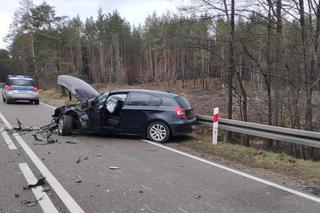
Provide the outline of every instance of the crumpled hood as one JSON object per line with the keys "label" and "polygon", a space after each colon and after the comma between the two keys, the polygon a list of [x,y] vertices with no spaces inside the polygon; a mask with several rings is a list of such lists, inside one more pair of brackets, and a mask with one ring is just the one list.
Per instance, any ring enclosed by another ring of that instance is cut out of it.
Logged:
{"label": "crumpled hood", "polygon": [[94,98],[100,94],[90,85],[84,81],[78,78],[72,76],[66,75],[59,75],[58,78],[57,83],[65,88],[82,103],[83,103],[92,98]]}

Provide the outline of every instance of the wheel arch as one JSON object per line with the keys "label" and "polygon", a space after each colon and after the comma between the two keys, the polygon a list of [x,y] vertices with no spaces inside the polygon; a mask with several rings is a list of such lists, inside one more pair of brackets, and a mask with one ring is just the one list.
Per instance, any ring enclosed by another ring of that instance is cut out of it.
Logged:
{"label": "wheel arch", "polygon": [[68,115],[74,118],[79,118],[79,116],[77,112],[73,109],[68,109],[70,110],[67,110],[63,113],[66,115]]}
{"label": "wheel arch", "polygon": [[78,129],[80,126],[79,114],[73,109],[70,109],[66,111],[62,114],[67,115],[72,117],[72,121],[73,127],[74,129]]}

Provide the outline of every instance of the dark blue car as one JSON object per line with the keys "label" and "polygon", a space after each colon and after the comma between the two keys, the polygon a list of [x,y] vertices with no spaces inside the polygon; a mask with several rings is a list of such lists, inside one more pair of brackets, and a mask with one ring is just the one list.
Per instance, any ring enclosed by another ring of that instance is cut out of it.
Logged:
{"label": "dark blue car", "polygon": [[62,135],[68,135],[78,131],[88,131],[100,133],[115,134],[137,135],[142,137],[146,137],[153,141],[160,142],[165,142],[172,136],[182,135],[192,132],[196,119],[192,112],[192,109],[188,101],[182,96],[171,93],[153,90],[137,89],[128,89],[116,90],[99,94],[95,89],[85,82],[75,77],[64,75],[58,76],[58,84],[68,92],[70,96],[75,96],[80,103],[61,107],[56,110],[53,116],[54,121],[58,124],[58,132]]}

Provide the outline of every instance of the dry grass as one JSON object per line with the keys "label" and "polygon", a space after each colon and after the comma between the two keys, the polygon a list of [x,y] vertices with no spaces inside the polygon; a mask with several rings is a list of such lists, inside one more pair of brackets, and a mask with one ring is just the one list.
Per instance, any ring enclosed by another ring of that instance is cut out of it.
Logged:
{"label": "dry grass", "polygon": [[61,99],[61,95],[58,90],[54,88],[55,89],[44,90],[40,90],[40,97],[45,100],[52,99]]}
{"label": "dry grass", "polygon": [[49,104],[57,107],[58,106],[67,105],[65,104],[70,104],[69,98],[67,96],[63,96],[61,92],[54,88],[53,89],[45,90],[40,90],[40,97],[41,101],[42,101]]}

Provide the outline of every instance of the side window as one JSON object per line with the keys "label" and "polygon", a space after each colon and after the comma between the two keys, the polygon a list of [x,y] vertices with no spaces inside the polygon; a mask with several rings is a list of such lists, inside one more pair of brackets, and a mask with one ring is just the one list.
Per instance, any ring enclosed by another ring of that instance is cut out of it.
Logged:
{"label": "side window", "polygon": [[151,96],[150,102],[150,106],[160,106],[160,105],[162,101],[161,99],[155,96]]}
{"label": "side window", "polygon": [[151,95],[139,93],[132,93],[128,102],[128,105],[143,106],[148,106],[150,101]]}

